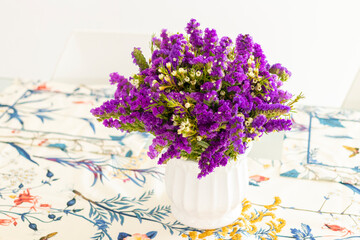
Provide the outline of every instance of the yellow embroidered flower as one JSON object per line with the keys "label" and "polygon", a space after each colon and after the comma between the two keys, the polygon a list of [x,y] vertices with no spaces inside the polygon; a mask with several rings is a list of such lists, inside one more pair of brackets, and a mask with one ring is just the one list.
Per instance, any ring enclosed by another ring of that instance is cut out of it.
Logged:
{"label": "yellow embroidered flower", "polygon": [[277,196],[276,195],[274,203],[270,205],[265,205],[264,207],[269,210],[276,210],[276,208],[281,202],[280,198]]}
{"label": "yellow embroidered flower", "polygon": [[245,214],[252,206],[250,202],[245,199],[242,203],[243,207],[241,216],[233,223],[227,226],[218,229],[206,230],[202,232],[198,232],[192,231],[187,234],[183,234],[182,237],[187,238],[187,237],[193,240],[201,240],[213,235],[215,232],[226,239],[238,240],[242,238],[242,234],[245,232],[252,235],[258,232],[258,229],[262,229],[263,225],[267,225],[269,228],[258,235],[259,238],[264,240],[273,239],[273,240],[278,239],[277,235],[282,229],[285,226],[286,222],[283,218],[276,218],[275,214],[271,211],[275,210],[281,201],[279,197],[275,197],[273,204],[264,206],[264,208],[267,210],[250,212],[249,214]]}
{"label": "yellow embroidered flower", "polygon": [[198,233],[194,231],[193,231],[189,233],[189,237],[193,240],[196,240],[197,238]]}

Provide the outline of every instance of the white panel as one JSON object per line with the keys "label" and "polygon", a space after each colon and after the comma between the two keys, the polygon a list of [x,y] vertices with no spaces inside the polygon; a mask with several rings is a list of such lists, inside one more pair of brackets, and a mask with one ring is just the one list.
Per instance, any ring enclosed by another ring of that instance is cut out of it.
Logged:
{"label": "white panel", "polygon": [[360,68],[348,92],[343,103],[342,108],[353,109],[360,110]]}
{"label": "white panel", "polygon": [[150,57],[149,43],[151,39],[151,35],[139,34],[129,34],[110,32],[96,31],[83,31],[81,32],[74,32],[68,41],[53,75],[52,80],[64,82],[73,82],[87,84],[108,84],[109,74],[113,72],[119,72],[119,74],[128,77],[138,72],[138,67],[132,61],[131,53],[134,47],[141,47],[147,59]]}

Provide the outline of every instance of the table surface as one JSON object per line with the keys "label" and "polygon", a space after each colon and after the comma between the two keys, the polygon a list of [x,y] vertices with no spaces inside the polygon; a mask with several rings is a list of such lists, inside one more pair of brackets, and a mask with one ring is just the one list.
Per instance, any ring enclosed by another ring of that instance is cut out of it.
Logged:
{"label": "table surface", "polygon": [[[115,130],[105,128],[92,117],[89,110],[111,97],[115,89],[108,86],[80,86],[55,83],[27,82],[29,83],[16,82],[0,92],[0,239],[124,239],[193,239],[202,232],[183,225],[172,217],[168,199],[164,189],[164,168],[146,156],[146,149],[151,139],[149,135],[137,133],[125,134]],[[248,159],[250,179],[248,198],[252,206],[240,216],[236,224],[227,228],[213,230],[211,235],[203,239],[235,239],[236,234],[240,234],[245,239],[272,239],[276,236],[280,239],[360,239],[360,189],[355,185],[326,181],[317,181],[283,177],[279,176],[280,160],[262,158],[260,159]],[[282,199],[276,209],[269,207],[275,199]]]}

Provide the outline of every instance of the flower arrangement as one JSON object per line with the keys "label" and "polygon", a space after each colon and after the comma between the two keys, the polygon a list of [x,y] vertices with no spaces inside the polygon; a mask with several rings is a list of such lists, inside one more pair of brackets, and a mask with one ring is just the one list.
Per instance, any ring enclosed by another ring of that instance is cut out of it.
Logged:
{"label": "flower arrangement", "polygon": [[151,43],[152,55],[148,63],[139,48],[134,48],[132,55],[134,62],[139,68],[139,72],[128,79],[116,73],[110,74],[110,84],[118,84],[114,98],[91,110],[92,114],[107,127],[111,127],[129,132],[133,131],[148,132],[155,136],[149,148],[148,156],[153,159],[160,155],[158,163],[162,164],[173,158],[182,158],[197,161],[200,171],[197,178],[205,177],[217,167],[224,166],[232,159],[236,159],[237,155],[244,153],[250,142],[258,139],[265,133],[277,131],[290,130],[292,123],[288,116],[294,104],[303,97],[301,93],[291,100],[292,94],[279,88],[286,82],[292,74],[280,64],[269,65],[260,45],[254,42],[251,36],[239,34],[235,43],[228,37],[219,38],[215,30],[206,28],[204,32],[199,28],[200,24],[195,19],[191,19],[186,28],[187,36],[180,34],[169,34],[163,29],[160,38],[153,37]]}

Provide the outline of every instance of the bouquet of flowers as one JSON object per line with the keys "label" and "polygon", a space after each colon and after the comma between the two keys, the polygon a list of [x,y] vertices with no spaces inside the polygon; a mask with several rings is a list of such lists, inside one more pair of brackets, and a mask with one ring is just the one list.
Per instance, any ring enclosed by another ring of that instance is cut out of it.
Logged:
{"label": "bouquet of flowers", "polygon": [[118,84],[114,98],[91,110],[92,114],[107,127],[111,127],[129,132],[133,131],[148,132],[155,136],[149,148],[148,156],[153,159],[160,155],[158,163],[162,164],[173,158],[183,158],[197,162],[200,170],[198,178],[204,177],[217,167],[224,166],[238,155],[244,153],[250,142],[258,139],[265,133],[277,131],[290,130],[292,123],[288,116],[294,104],[303,97],[301,93],[292,100],[292,94],[279,88],[292,74],[280,64],[269,65],[260,45],[254,42],[251,36],[239,34],[235,43],[228,37],[219,38],[215,30],[206,28],[204,32],[199,28],[200,24],[195,19],[191,19],[186,28],[187,35],[179,34],[170,34],[164,29],[159,38],[153,37],[151,43],[152,57],[147,61],[139,48],[134,48],[132,56],[140,71],[128,79],[116,73],[110,74],[110,84]]}

